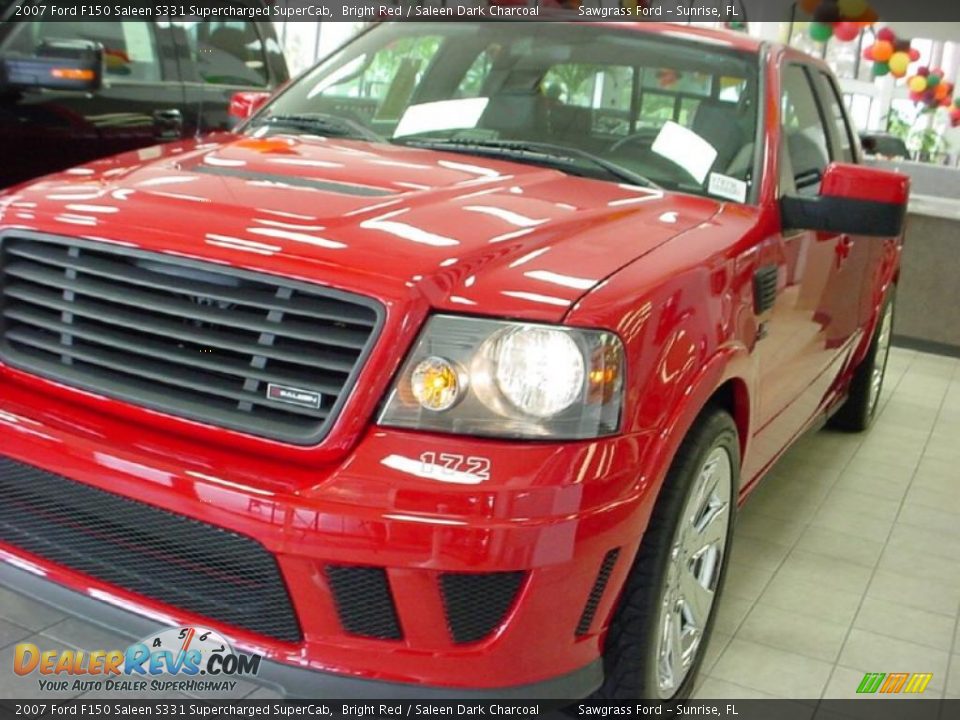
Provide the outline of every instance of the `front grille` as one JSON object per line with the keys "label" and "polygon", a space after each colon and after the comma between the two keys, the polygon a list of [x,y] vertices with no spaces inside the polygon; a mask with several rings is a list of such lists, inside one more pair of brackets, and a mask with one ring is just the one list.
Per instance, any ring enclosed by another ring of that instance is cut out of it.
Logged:
{"label": "front grille", "polygon": [[501,572],[497,573],[448,573],[440,575],[440,584],[447,625],[455,643],[464,644],[478,641],[490,635],[503,622],[514,603],[525,578],[525,572]]}
{"label": "front grille", "polygon": [[387,640],[400,640],[402,635],[386,571],[381,567],[329,565],[326,570],[327,579],[341,623],[347,632],[356,635]]}
{"label": "front grille", "polygon": [[83,574],[153,600],[251,632],[284,641],[297,642],[302,638],[300,628],[274,557],[263,546],[250,538],[79,483],[6,458],[0,458],[0,541]]}
{"label": "front grille", "polygon": [[256,435],[302,444],[317,443],[327,432],[348,393],[380,326],[381,306],[368,299],[304,283],[105,244],[17,232],[0,238],[0,359],[21,369],[87,390],[179,416]]}

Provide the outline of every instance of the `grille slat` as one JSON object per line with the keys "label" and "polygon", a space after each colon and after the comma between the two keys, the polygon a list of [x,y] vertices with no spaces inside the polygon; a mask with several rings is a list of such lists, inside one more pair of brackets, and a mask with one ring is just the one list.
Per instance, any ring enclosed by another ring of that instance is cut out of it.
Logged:
{"label": "grille slat", "polygon": [[[331,350],[324,353],[307,345],[300,345],[296,353],[253,341],[244,342],[241,336],[209,328],[194,331],[190,326],[165,318],[152,318],[149,325],[137,325],[142,319],[142,315],[131,311],[117,309],[110,305],[82,300],[64,301],[61,293],[40,290],[13,282],[5,291],[6,295],[38,307],[75,315],[124,328],[135,327],[145,333],[239,353],[249,356],[256,355],[285,362],[305,364],[340,373],[349,373],[355,363],[336,358]],[[22,307],[16,311],[6,311],[8,316],[13,312],[26,313]]]}
{"label": "grille slat", "polygon": [[0,458],[0,540],[57,564],[144,597],[226,624],[287,642],[299,642],[303,636],[275,558],[253,539],[74,481],[6,458]]}
{"label": "grille slat", "polygon": [[[78,326],[72,323],[64,323],[38,314],[6,309],[3,316],[25,322],[56,334],[65,334],[116,350],[168,362],[181,362],[185,365],[219,374],[296,386],[306,390],[335,396],[341,390],[339,385],[317,383],[305,377],[298,377],[279,372],[265,372],[252,367],[247,363],[213,359],[213,355],[174,349],[167,344],[140,338],[135,342],[120,332]],[[28,344],[34,344],[22,330],[12,330],[8,337]]]}
{"label": "grille slat", "polygon": [[[182,386],[203,394],[225,398],[239,402],[248,402],[274,408],[274,404],[265,397],[249,396],[237,389],[241,386],[228,386],[222,379],[200,375],[178,368],[172,372],[164,369],[159,363],[139,362],[136,376],[171,386]],[[86,350],[75,344],[68,346],[59,344],[55,338],[47,339],[37,337],[36,333],[17,329],[8,331],[7,338],[37,350],[45,350],[52,354],[64,356],[122,373],[128,373],[128,359],[125,355],[109,354],[100,350]],[[309,409],[291,406],[283,411],[310,417],[316,414]]]}
{"label": "grille slat", "polygon": [[327,433],[379,331],[383,309],[372,300],[310,284],[101,243],[16,231],[0,236],[0,360],[69,385],[173,414],[262,436],[303,444],[317,443]]}
{"label": "grille slat", "polygon": [[[297,303],[279,301],[273,292],[257,290],[238,290],[200,281],[191,289],[218,301],[254,306],[268,310],[278,310],[317,319],[347,322],[369,328],[373,327],[375,319],[363,310],[307,298],[300,298]],[[177,293],[183,293],[183,287],[174,280],[165,279],[163,275],[112,261],[82,257],[71,257],[69,253],[56,248],[37,246],[15,246],[8,251],[10,255],[62,268],[70,268],[88,274],[128,284]]]}
{"label": "grille slat", "polygon": [[[69,279],[64,274],[37,266],[31,267],[19,261],[9,264],[5,269],[6,275],[46,286],[70,291],[82,295],[112,302],[126,307],[147,308],[153,311],[206,323],[262,333],[274,333],[278,331],[277,324],[240,314],[231,309],[204,307],[194,303],[158,293],[140,291],[134,288],[86,278]],[[370,331],[309,325],[303,322],[284,320],[282,334],[302,340],[320,340],[329,345],[353,349],[363,348]],[[195,292],[192,286],[185,283],[182,294],[206,298],[204,294]]]}

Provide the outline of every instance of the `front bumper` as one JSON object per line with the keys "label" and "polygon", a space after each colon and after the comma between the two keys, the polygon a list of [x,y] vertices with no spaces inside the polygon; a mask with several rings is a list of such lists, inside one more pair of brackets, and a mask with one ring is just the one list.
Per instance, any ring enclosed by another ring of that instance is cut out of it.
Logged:
{"label": "front bumper", "polygon": [[[301,641],[281,641],[136,593],[0,541],[1,581],[14,588],[116,628],[133,623],[129,634],[142,636],[159,625],[199,625],[220,631],[238,648],[261,654],[267,662],[260,678],[295,696],[388,697],[580,697],[601,683],[599,656],[606,622],[650,514],[653,478],[638,473],[652,438],[642,435],[566,444],[508,443],[374,429],[340,463],[318,468],[247,457],[95,413],[80,405],[38,403],[35,391],[0,381],[0,433],[5,438],[2,455],[83,484],[256,540],[275,557],[302,631]],[[451,627],[441,576],[523,573],[523,581],[508,608],[483,637],[458,640]],[[376,638],[352,632],[330,584],[330,566],[382,568],[401,631],[398,637]],[[460,457],[489,459],[489,478],[449,468]],[[603,560],[614,549],[621,551],[605,590],[591,600]],[[593,602],[592,621],[582,628],[585,608]],[[424,454],[445,460],[424,466]]]}
{"label": "front bumper", "polygon": [[[266,660],[260,666],[257,682],[274,687],[290,698],[386,699],[435,700],[563,699],[585,697],[602,683],[602,665],[598,659],[582,668],[565,675],[530,684],[484,690],[467,690],[397,683],[356,678],[312,670]],[[32,598],[103,627],[116,634],[135,640],[157,631],[157,624],[145,617],[71,590],[11,564],[0,564],[0,583]]]}

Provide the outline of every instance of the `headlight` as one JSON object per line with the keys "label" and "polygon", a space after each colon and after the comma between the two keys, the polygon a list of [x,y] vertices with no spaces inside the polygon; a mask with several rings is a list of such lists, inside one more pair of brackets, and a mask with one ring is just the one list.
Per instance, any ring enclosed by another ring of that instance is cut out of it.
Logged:
{"label": "headlight", "polygon": [[616,432],[619,426],[624,375],[622,345],[612,332],[444,315],[431,317],[405,363],[385,403],[379,422],[384,425],[472,435],[569,439],[598,437]]}

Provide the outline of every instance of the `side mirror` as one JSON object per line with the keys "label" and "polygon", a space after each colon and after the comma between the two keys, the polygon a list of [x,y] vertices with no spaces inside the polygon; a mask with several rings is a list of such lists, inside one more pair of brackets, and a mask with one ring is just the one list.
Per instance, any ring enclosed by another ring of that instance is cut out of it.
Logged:
{"label": "side mirror", "polygon": [[798,229],[867,236],[898,237],[903,231],[906,214],[910,180],[906,175],[860,165],[832,163],[823,175],[819,197],[784,196],[779,203],[783,230]]}
{"label": "side mirror", "polygon": [[272,96],[270,92],[256,91],[241,91],[233,94],[229,106],[229,114],[232,119],[239,121],[243,121],[248,119],[254,115]]}
{"label": "side mirror", "polygon": [[103,48],[99,43],[83,40],[47,40],[40,45],[34,56],[9,56],[0,60],[0,82],[7,87],[34,87],[68,91],[91,92],[100,89],[103,79],[104,57]]}

